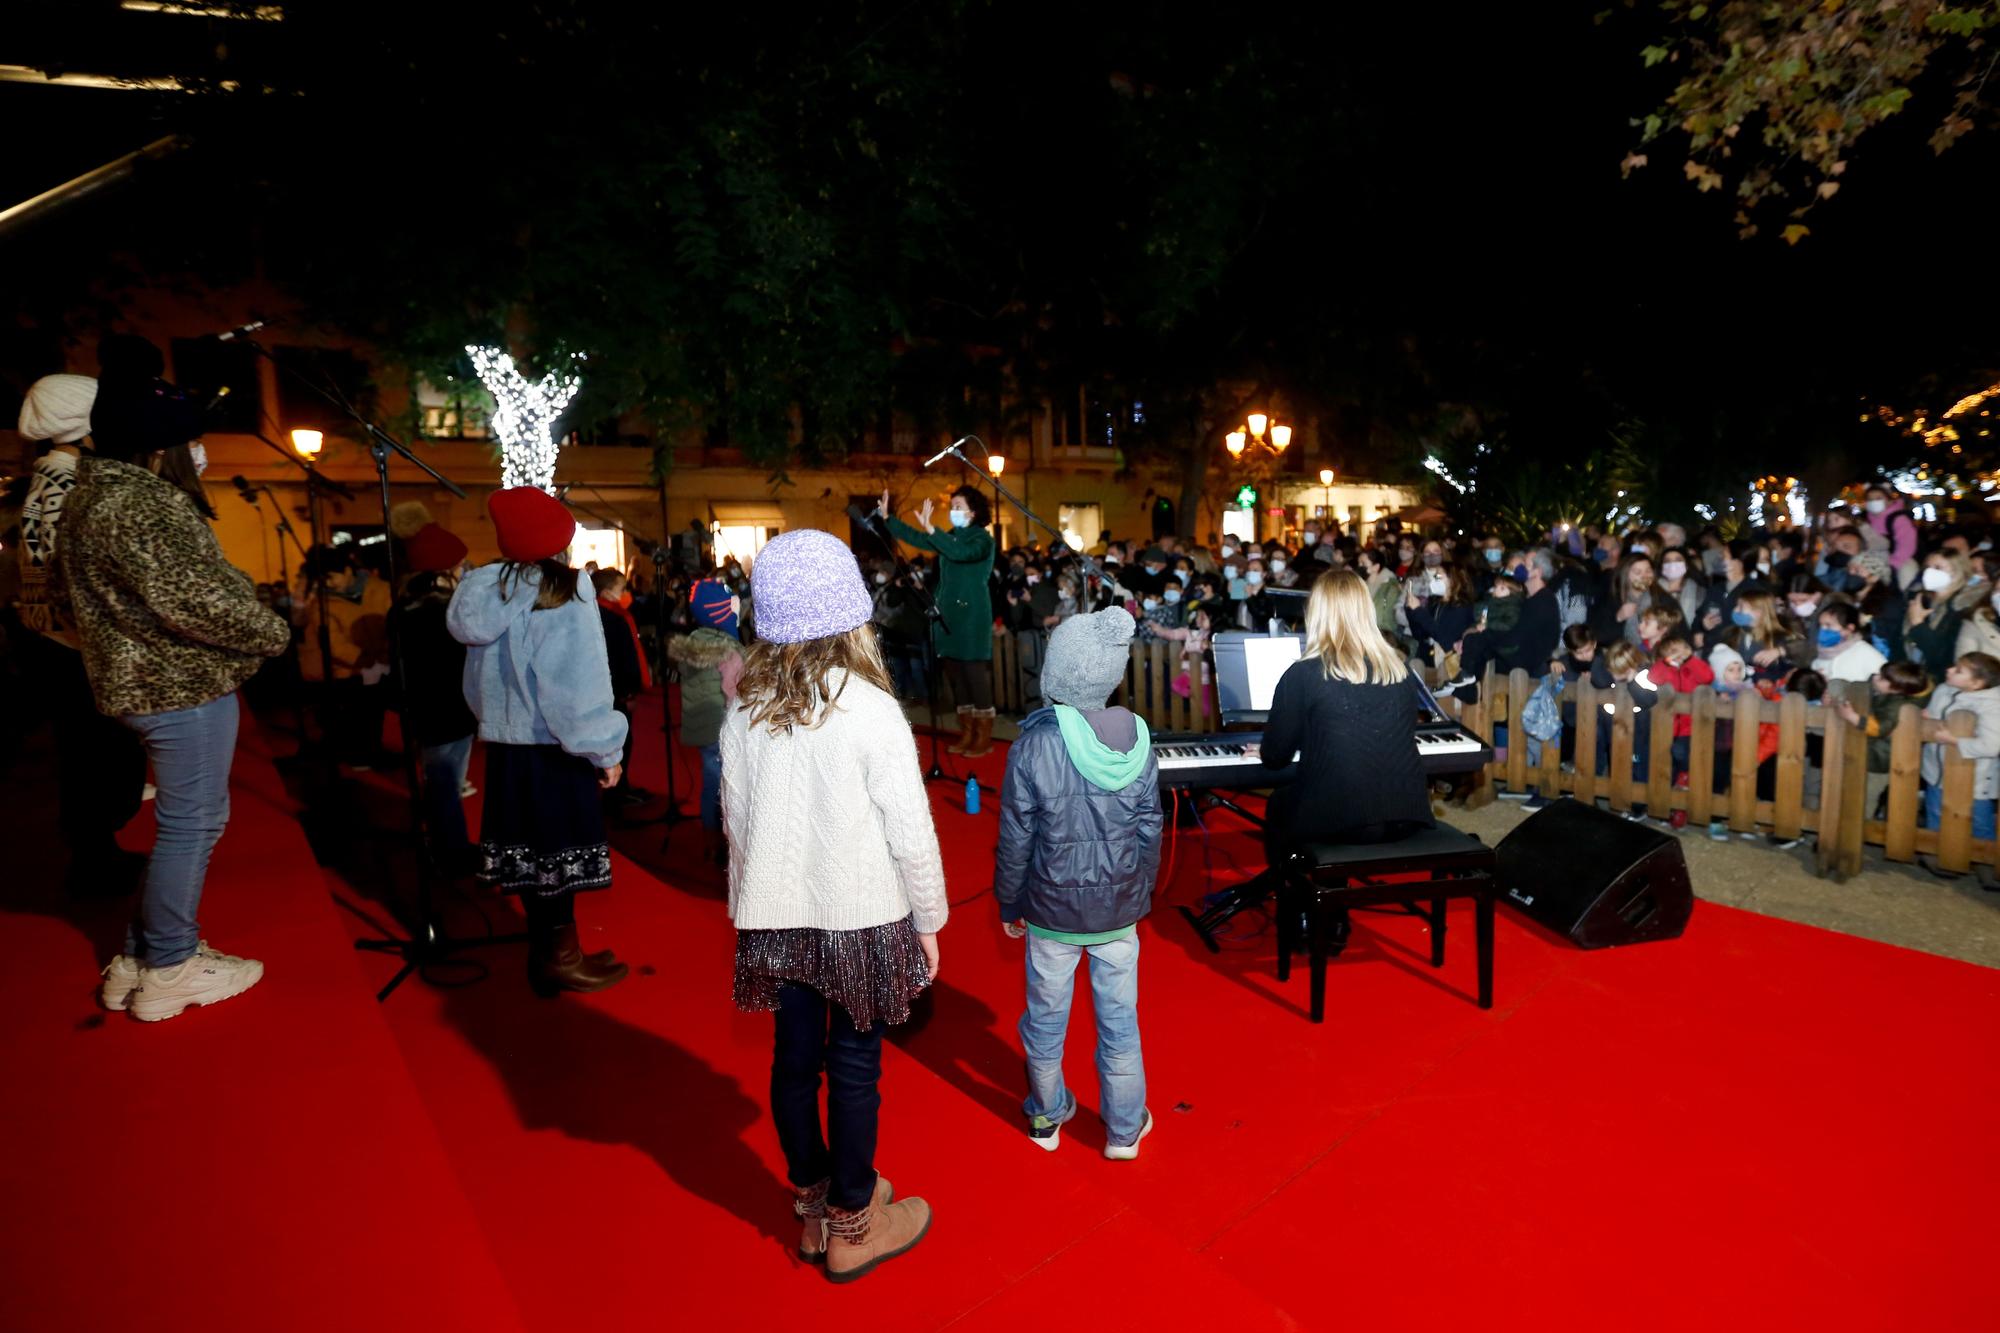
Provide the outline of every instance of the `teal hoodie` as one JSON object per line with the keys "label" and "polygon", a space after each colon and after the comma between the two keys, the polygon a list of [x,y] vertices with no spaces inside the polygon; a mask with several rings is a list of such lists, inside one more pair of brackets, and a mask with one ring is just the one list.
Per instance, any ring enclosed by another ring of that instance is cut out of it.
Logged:
{"label": "teal hoodie", "polygon": [[1144,718],[1134,715],[1137,739],[1130,751],[1120,752],[1103,743],[1080,711],[1067,704],[1054,704],[1054,711],[1070,760],[1086,779],[1107,791],[1122,791],[1144,772],[1150,752],[1150,733]]}

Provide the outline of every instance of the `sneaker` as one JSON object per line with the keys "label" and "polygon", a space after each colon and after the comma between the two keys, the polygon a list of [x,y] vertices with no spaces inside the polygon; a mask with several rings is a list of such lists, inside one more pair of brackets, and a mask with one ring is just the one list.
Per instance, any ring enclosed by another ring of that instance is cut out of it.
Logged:
{"label": "sneaker", "polygon": [[1512,789],[1505,790],[1498,793],[1499,799],[1518,801],[1530,801],[1534,796],[1536,791],[1532,788]]}
{"label": "sneaker", "polygon": [[1105,1144],[1104,1155],[1108,1160],[1134,1160],[1139,1154],[1139,1142],[1151,1132],[1154,1126],[1153,1118],[1148,1109],[1137,1139],[1130,1145]]}
{"label": "sneaker", "polygon": [[129,997],[127,1009],[139,1021],[152,1022],[173,1018],[189,1007],[212,1004],[236,996],[256,985],[263,975],[263,963],[209,950],[204,947],[178,965],[162,969],[141,967],[139,983]]}
{"label": "sneaker", "polygon": [[1718,842],[1727,842],[1731,836],[1726,821],[1716,820],[1709,823],[1707,831],[1709,839]]}
{"label": "sneaker", "polygon": [[1803,841],[1803,837],[1795,837],[1781,840],[1773,834],[1769,839],[1769,845],[1778,850],[1788,850],[1798,847]]}
{"label": "sneaker", "polygon": [[1677,809],[1671,812],[1669,819],[1669,826],[1676,831],[1684,829],[1688,822],[1688,816],[1685,810]]}
{"label": "sneaker", "polygon": [[102,969],[102,981],[99,993],[100,1002],[108,1011],[121,1012],[127,1010],[131,994],[140,984],[141,965],[138,959],[120,954]]}
{"label": "sneaker", "polygon": [[469,798],[478,794],[478,788],[469,780],[463,780],[459,786],[459,794],[462,798]]}
{"label": "sneaker", "polygon": [[1622,812],[1621,817],[1630,822],[1643,823],[1647,822],[1647,815],[1644,808],[1635,808]]}
{"label": "sneaker", "polygon": [[1056,1151],[1060,1143],[1060,1124],[1050,1121],[1046,1116],[1033,1116],[1028,1132],[1032,1143],[1048,1152]]}
{"label": "sneaker", "polygon": [[142,785],[141,801],[149,801],[155,799],[157,791],[157,787],[154,783],[148,782]]}
{"label": "sneaker", "polygon": [[1690,789],[1690,775],[1686,772],[1675,775],[1673,782],[1673,786],[1675,790],[1685,791]]}
{"label": "sneaker", "polygon": [[1530,810],[1538,810],[1546,807],[1552,803],[1551,799],[1537,791],[1531,791],[1526,800],[1524,808]]}

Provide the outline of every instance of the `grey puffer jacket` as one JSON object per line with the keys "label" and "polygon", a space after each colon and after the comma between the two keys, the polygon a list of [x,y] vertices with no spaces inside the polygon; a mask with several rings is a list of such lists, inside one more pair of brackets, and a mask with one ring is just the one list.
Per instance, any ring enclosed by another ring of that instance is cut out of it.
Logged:
{"label": "grey puffer jacket", "polygon": [[1068,933],[1094,933],[1122,929],[1148,914],[1158,868],[1163,824],[1156,760],[1149,755],[1141,774],[1120,791],[1107,790],[1086,779],[1071,760],[1053,707],[1030,713],[1011,749],[1001,798],[999,843],[996,855],[995,892],[1004,922],[1026,921],[1043,929]]}

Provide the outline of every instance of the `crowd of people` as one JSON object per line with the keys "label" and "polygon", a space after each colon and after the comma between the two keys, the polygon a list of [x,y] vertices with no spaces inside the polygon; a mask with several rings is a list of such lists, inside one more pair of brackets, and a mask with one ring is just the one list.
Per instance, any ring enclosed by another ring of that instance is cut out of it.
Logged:
{"label": "crowd of people", "polygon": [[[1610,727],[1579,755],[1572,679],[1625,687],[1636,708],[1656,707],[1662,688],[1822,700],[1833,683],[1869,683],[1868,707],[1835,693],[1885,790],[1889,737],[1906,702],[1924,709],[1922,819],[1938,824],[1944,746],[1976,761],[1973,835],[1991,840],[2000,796],[2000,603],[1985,529],[1921,523],[1886,486],[1802,531],[1556,528],[1535,544],[1308,522],[1287,539],[1103,540],[1091,554],[1038,542],[1000,550],[986,498],[971,486],[898,518],[883,495],[869,551],[809,528],[779,534],[748,562],[702,548],[625,571],[569,563],[576,519],[556,497],[522,486],[487,498],[501,558],[471,568],[465,543],[417,505],[399,506],[381,543],[315,546],[295,587],[260,587],[227,562],[207,522],[199,406],[162,379],[158,350],[134,339],[106,341],[101,378],[50,376],[28,393],[21,430],[48,443],[25,499],[9,647],[44,689],[58,737],[60,827],[76,878],[138,894],[128,935],[101,975],[101,1003],[153,1023],[244,993],[265,964],[211,947],[197,920],[210,855],[226,828],[241,688],[298,686],[321,757],[352,772],[384,764],[384,711],[397,705],[435,865],[518,897],[528,926],[527,983],[544,997],[606,989],[631,972],[613,950],[584,951],[575,898],[612,882],[607,820],[647,795],[629,786],[633,700],[677,675],[680,742],[700,753],[703,846],[727,874],[737,1007],[774,1014],[771,1110],[802,1228],[797,1253],[839,1283],[858,1279],[923,1239],[932,1213],[875,1171],[882,1034],[939,975],[946,874],[911,729],[898,698],[948,687],[959,714],[957,752],[976,757],[992,747],[994,634],[1020,635],[1034,703],[1008,753],[991,884],[1002,930],[1024,944],[1024,1132],[1049,1152],[1078,1110],[1061,1065],[1074,972],[1090,966],[1106,1158],[1129,1161],[1152,1129],[1137,1015],[1138,921],[1150,912],[1164,824],[1147,722],[1113,702],[1134,642],[1180,645],[1183,689],[1198,688],[1209,636],[1230,629],[1302,628],[1305,653],[1276,686],[1264,763],[1307,757],[1269,804],[1269,864],[1308,843],[1397,841],[1432,825],[1432,805],[1412,741],[1426,667],[1443,694],[1474,700],[1488,666],[1540,681],[1516,719],[1520,742],[1607,770]],[[120,852],[113,836],[138,805],[150,770],[159,834],[149,857]],[[464,818],[475,739],[483,750],[477,835]],[[1692,759],[1688,719],[1677,717],[1670,760],[1681,783]],[[1635,778],[1655,757],[1634,747]]]}

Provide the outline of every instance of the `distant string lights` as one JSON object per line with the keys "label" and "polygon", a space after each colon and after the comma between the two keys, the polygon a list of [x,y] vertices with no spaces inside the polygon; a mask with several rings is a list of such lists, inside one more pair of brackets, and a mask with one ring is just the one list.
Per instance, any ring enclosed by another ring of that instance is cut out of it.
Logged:
{"label": "distant string lights", "polygon": [[[581,386],[579,374],[554,370],[531,382],[521,375],[512,357],[500,348],[468,345],[466,349],[480,380],[496,402],[490,425],[502,445],[502,487],[533,486],[552,493],[558,447],[554,426]],[[579,352],[571,358],[578,363],[586,358]]]}
{"label": "distant string lights", "polygon": [[[1950,408],[1934,417],[1927,411],[1917,410],[1907,414],[1884,404],[1861,416],[1863,423],[1877,421],[1891,429],[1898,430],[1922,441],[1927,449],[1947,443],[1954,454],[1963,454],[1961,426],[1972,429],[1975,409],[1979,418],[1990,418],[1992,410],[1983,406],[2000,395],[2000,381],[1958,399]],[[1979,426],[1975,432],[1978,437],[1990,437],[1990,426]]]}

